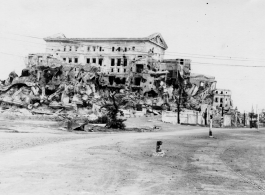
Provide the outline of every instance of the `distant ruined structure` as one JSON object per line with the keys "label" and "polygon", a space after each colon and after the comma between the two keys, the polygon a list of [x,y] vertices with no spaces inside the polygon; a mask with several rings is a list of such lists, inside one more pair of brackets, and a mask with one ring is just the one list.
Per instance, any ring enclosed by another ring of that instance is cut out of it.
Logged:
{"label": "distant ruined structure", "polygon": [[[46,44],[46,53],[37,53],[29,54],[25,59],[26,67],[22,72],[20,77],[13,71],[6,80],[1,82],[0,91],[0,99],[2,107],[7,107],[11,105],[19,107],[24,107],[35,113],[59,113],[55,110],[62,109],[60,113],[73,114],[85,116],[92,113],[98,115],[100,114],[99,109],[103,104],[103,97],[107,97],[112,90],[120,93],[133,92],[138,105],[146,108],[145,110],[153,111],[153,106],[159,106],[165,110],[177,111],[176,100],[181,104],[179,108],[206,112],[205,111],[206,106],[221,106],[214,101],[220,96],[212,92],[216,90],[216,82],[214,77],[198,74],[191,73],[191,60],[187,59],[164,59],[165,51],[168,47],[161,34],[156,33],[147,37],[141,38],[66,38],[63,34],[59,34],[45,38]],[[136,110],[141,108],[135,105]],[[231,95],[229,100],[231,103]],[[225,97],[222,101],[226,101]]]}

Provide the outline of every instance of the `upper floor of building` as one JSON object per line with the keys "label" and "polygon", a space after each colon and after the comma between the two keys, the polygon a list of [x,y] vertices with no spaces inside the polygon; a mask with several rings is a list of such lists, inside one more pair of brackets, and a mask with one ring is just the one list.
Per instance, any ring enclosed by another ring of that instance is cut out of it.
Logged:
{"label": "upper floor of building", "polygon": [[141,38],[67,38],[62,34],[57,35],[44,38],[46,42],[46,52],[51,54],[55,57],[62,59],[68,60],[68,63],[77,63],[81,64],[92,63],[93,59],[106,58],[116,58],[123,57],[131,60],[137,57],[150,56],[154,59],[161,62],[163,60],[165,51],[168,47],[165,41],[160,33],[155,33],[147,37]]}

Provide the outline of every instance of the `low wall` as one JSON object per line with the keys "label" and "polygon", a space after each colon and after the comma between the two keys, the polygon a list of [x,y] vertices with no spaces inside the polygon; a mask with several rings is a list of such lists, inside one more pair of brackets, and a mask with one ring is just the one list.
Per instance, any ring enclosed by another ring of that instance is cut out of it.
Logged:
{"label": "low wall", "polygon": [[[188,111],[181,112],[180,115],[180,123],[191,124],[195,124],[202,125],[204,124],[204,120],[202,116],[199,112],[195,111],[186,110]],[[162,121],[165,122],[171,123],[173,124],[177,124],[177,112],[165,111],[163,111],[162,114]]]}

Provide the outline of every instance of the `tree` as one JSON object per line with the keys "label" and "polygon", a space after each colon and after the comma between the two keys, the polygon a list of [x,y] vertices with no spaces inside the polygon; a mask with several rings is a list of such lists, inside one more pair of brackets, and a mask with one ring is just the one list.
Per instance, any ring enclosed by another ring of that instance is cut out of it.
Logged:
{"label": "tree", "polygon": [[184,90],[184,83],[179,83],[178,88],[179,89],[175,89],[174,98],[175,98],[175,102],[177,106],[177,123],[180,124],[180,112],[181,112],[183,108],[185,108],[187,103],[188,97],[188,96]]}
{"label": "tree", "polygon": [[106,125],[107,128],[122,129],[123,129],[126,127],[124,123],[125,119],[118,118],[118,114],[120,114],[120,116],[124,116],[124,114],[122,110],[120,109],[123,107],[127,108],[130,107],[134,107],[136,99],[134,94],[130,92],[120,93],[119,93],[116,91],[110,91],[108,97],[105,99],[104,104],[100,109],[105,108],[107,112],[108,121]]}

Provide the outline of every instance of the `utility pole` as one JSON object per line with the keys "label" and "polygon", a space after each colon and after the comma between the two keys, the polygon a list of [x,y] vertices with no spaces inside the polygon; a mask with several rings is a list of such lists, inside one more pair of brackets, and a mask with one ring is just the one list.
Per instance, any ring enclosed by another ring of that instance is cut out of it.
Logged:
{"label": "utility pole", "polygon": [[235,109],[235,127],[237,127],[237,109]]}
{"label": "utility pole", "polygon": [[212,131],[212,122],[213,116],[212,107],[209,114],[210,114],[210,119],[209,132],[209,137],[212,138],[213,138]]}
{"label": "utility pole", "polygon": [[244,112],[244,128],[246,126],[246,122],[245,109]]}
{"label": "utility pole", "polygon": [[258,104],[256,109],[257,115],[257,128],[259,131],[259,117],[258,108]]}

